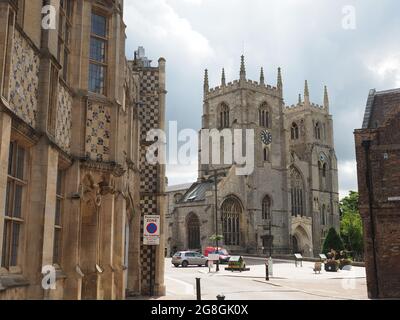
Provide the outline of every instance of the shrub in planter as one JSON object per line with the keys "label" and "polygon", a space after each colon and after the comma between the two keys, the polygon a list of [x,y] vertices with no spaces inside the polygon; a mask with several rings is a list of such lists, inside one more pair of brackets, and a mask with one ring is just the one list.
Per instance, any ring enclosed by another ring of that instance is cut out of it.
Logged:
{"label": "shrub in planter", "polygon": [[335,260],[328,260],[325,264],[324,269],[325,267],[325,271],[330,272],[337,272],[339,269],[339,261]]}
{"label": "shrub in planter", "polygon": [[352,260],[347,258],[343,258],[345,259],[341,259],[340,262],[339,266],[341,270],[346,266],[352,266]]}

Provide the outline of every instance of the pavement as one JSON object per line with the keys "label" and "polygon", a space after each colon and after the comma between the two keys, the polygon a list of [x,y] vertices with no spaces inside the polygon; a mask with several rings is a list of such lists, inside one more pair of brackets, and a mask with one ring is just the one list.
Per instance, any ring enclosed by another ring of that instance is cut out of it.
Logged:
{"label": "pavement", "polygon": [[171,263],[171,259],[165,259],[165,281],[167,289],[167,295],[153,300],[196,300],[196,292],[195,288],[196,278],[201,278],[201,291],[203,300],[216,300],[216,295],[223,294],[229,300],[339,300],[360,300],[367,299],[366,275],[364,267],[352,267],[351,271],[326,272],[322,270],[320,274],[313,272],[314,262],[303,262],[303,267],[296,267],[294,261],[274,260],[273,267],[273,273],[269,281],[265,281],[265,258],[244,257],[250,271],[244,272],[233,272],[225,270],[225,265],[221,265],[218,273],[205,267],[192,266],[185,268],[180,267],[176,268]]}

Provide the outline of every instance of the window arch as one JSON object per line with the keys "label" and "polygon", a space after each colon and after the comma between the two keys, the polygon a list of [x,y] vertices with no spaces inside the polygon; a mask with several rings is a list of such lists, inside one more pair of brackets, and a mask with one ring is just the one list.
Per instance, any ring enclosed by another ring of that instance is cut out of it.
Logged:
{"label": "window arch", "polygon": [[315,139],[316,139],[320,140],[321,138],[321,126],[320,122],[316,122],[314,129],[314,131]]}
{"label": "window arch", "polygon": [[291,202],[292,216],[301,216],[301,217],[305,215],[305,200],[304,185],[302,177],[300,173],[295,167],[291,167],[290,173],[291,185]]}
{"label": "window arch", "polygon": [[270,161],[269,160],[269,149],[265,147],[263,150],[263,158],[264,162]]}
{"label": "window arch", "polygon": [[263,220],[267,220],[271,219],[271,200],[269,196],[267,196],[269,195],[265,196],[262,202],[262,218]]}
{"label": "window arch", "polygon": [[324,203],[321,208],[321,225],[325,226],[326,224],[326,207]]}
{"label": "window arch", "polygon": [[259,111],[259,126],[261,127],[270,128],[270,114],[268,106],[266,102],[265,102],[260,106]]}
{"label": "window arch", "polygon": [[221,129],[226,128],[228,128],[230,125],[230,112],[229,107],[226,103],[222,103],[220,106],[219,119],[219,124]]}
{"label": "window arch", "polygon": [[240,245],[240,218],[242,211],[242,206],[239,200],[234,197],[228,197],[223,203],[221,207],[222,217],[223,231],[224,241],[225,245]]}
{"label": "window arch", "polygon": [[193,212],[189,214],[187,221],[187,229],[188,249],[199,249],[201,248],[200,235],[200,222],[198,216],[194,213]]}
{"label": "window arch", "polygon": [[297,124],[298,123],[293,122],[292,124],[291,131],[291,138],[292,140],[296,140],[299,139],[299,128]]}
{"label": "window arch", "polygon": [[328,164],[325,162],[318,161],[319,179],[320,190],[325,191],[327,186]]}

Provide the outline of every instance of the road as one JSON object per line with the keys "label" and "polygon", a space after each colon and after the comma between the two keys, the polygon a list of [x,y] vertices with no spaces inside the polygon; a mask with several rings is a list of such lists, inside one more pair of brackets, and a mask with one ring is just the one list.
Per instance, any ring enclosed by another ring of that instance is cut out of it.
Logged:
{"label": "road", "polygon": [[166,259],[165,272],[165,281],[167,288],[167,296],[161,299],[174,300],[193,300],[196,296],[195,289],[196,277],[201,279],[202,300],[216,300],[216,295],[223,294],[229,300],[298,300],[343,299],[367,299],[365,268],[353,267],[351,271],[341,271],[334,273],[322,271],[321,274],[314,274],[313,269],[314,264],[309,262],[303,262],[303,267],[296,267],[293,261],[275,260],[273,267],[273,275],[269,281],[265,281],[265,260],[261,258],[245,257],[246,264],[251,270],[247,272],[231,272],[225,270],[225,266],[221,266],[220,272],[216,273],[214,269],[211,273],[207,267],[197,267],[177,268],[171,265],[171,259]]}

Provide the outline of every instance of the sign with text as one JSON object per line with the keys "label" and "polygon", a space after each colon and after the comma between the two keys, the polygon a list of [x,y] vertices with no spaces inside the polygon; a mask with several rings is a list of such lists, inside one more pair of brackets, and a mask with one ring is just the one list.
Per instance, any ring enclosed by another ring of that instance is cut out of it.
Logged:
{"label": "sign with text", "polygon": [[219,259],[219,254],[209,254],[208,257],[209,261],[218,261]]}
{"label": "sign with text", "polygon": [[156,215],[146,215],[145,217],[144,215],[143,236],[143,244],[146,245],[159,245],[160,239],[160,216]]}

